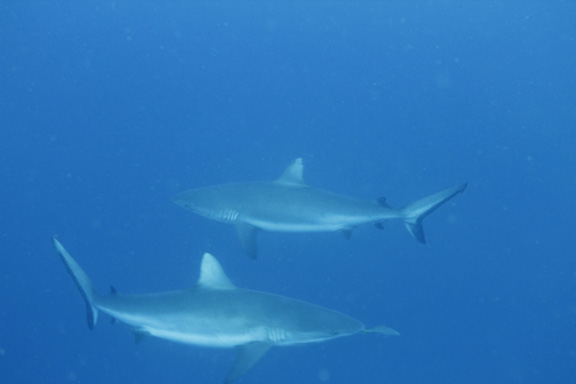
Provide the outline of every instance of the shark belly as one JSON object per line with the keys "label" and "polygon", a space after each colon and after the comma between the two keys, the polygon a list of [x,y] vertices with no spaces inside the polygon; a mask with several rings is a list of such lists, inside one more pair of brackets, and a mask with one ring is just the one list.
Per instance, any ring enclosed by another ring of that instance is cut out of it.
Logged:
{"label": "shark belly", "polygon": [[333,215],[319,220],[311,220],[303,216],[300,221],[296,218],[292,218],[291,220],[279,218],[273,219],[268,219],[264,217],[248,217],[245,222],[258,228],[269,231],[282,232],[320,232],[335,231],[356,226],[371,221],[366,219],[363,220],[356,217],[337,215]]}
{"label": "shark belly", "polygon": [[106,308],[99,307],[101,310],[116,319],[132,327],[135,332],[149,335],[179,343],[206,347],[229,348],[257,341],[267,341],[267,331],[262,327],[237,327],[233,318],[228,324],[212,319],[193,319],[178,315],[170,316],[151,316],[135,313],[124,313]]}
{"label": "shark belly", "polygon": [[222,348],[229,348],[258,341],[264,341],[262,332],[256,330],[251,332],[241,333],[237,333],[215,332],[211,334],[203,333],[198,333],[184,332],[162,328],[146,327],[141,328],[146,332],[156,337],[181,343],[199,346]]}

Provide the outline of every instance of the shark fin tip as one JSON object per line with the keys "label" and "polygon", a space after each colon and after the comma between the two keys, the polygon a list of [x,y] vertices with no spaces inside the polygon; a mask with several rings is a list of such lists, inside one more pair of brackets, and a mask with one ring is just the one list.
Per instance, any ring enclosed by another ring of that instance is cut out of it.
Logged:
{"label": "shark fin tip", "polygon": [[303,180],[303,162],[302,158],[297,158],[288,166],[280,177],[276,181],[276,182],[287,185],[292,186],[306,186],[306,184]]}
{"label": "shark fin tip", "polygon": [[220,289],[230,289],[235,287],[228,278],[217,259],[209,253],[204,253],[202,260],[200,272],[200,277],[197,284],[205,288]]}

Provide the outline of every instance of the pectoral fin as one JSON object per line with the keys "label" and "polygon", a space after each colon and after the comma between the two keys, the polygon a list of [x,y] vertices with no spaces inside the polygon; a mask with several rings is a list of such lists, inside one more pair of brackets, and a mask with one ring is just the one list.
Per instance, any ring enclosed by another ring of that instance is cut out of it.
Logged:
{"label": "pectoral fin", "polygon": [[251,259],[256,259],[257,255],[257,234],[258,228],[246,223],[237,223],[235,226],[242,245],[245,251]]}
{"label": "pectoral fin", "polygon": [[271,346],[270,344],[259,342],[254,342],[238,347],[238,354],[235,362],[226,377],[224,383],[227,384],[234,381],[243,375],[257,363],[261,359]]}

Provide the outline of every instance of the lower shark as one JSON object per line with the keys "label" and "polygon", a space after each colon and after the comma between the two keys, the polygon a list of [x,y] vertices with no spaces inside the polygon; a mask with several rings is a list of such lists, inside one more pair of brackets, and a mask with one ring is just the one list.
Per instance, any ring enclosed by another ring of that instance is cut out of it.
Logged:
{"label": "lower shark", "polygon": [[93,330],[100,312],[106,313],[114,319],[131,326],[138,340],[148,335],[176,342],[207,347],[238,348],[238,355],[224,382],[229,383],[239,378],[258,362],[272,346],[286,346],[325,341],[362,332],[374,332],[386,335],[400,335],[394,330],[384,326],[368,329],[359,321],[342,313],[287,297],[236,287],[228,278],[219,263],[212,255],[205,253],[202,259],[199,280],[195,286],[186,290],[144,294],[119,294],[113,288],[110,295],[102,296],[97,293],[87,275],[57,239],[53,239],[55,248],[86,302],[88,326]]}
{"label": "lower shark", "polygon": [[362,200],[340,195],[310,187],[303,181],[303,161],[298,157],[277,180],[270,182],[253,182],[219,185],[185,191],[173,197],[173,201],[177,204],[207,218],[234,225],[246,253],[254,259],[257,254],[257,230],[295,232],[341,231],[348,239],[356,226],[371,223],[381,228],[384,221],[391,219],[399,219],[403,220],[409,232],[421,243],[426,243],[422,223],[423,219],[444,203],[465,190],[466,183],[445,190],[429,196],[398,209],[388,206],[384,198],[373,200]]}

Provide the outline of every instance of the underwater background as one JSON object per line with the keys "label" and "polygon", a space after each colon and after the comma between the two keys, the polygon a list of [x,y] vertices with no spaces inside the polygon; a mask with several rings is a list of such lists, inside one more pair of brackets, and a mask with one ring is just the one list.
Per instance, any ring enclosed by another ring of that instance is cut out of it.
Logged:
{"label": "underwater background", "polygon": [[[83,301],[52,247],[50,238],[56,235],[104,293],[110,284],[124,294],[180,289],[194,285],[202,252],[213,252],[236,285],[297,298],[349,314],[370,327],[385,324],[399,331],[402,336],[358,335],[323,343],[273,349],[237,383],[573,383],[576,379],[576,267],[574,234],[576,207],[576,3],[572,1],[283,1],[223,2],[147,1],[7,1],[0,2],[0,381],[4,383],[220,383],[234,360],[234,350],[192,347],[152,338],[136,345],[128,327],[101,316],[95,331],[88,330]],[[426,246],[415,241],[399,221],[387,221],[383,230],[361,225],[348,241],[337,233],[259,233],[259,260],[251,261],[243,252],[233,227],[202,218],[173,204],[170,197],[183,190],[222,183],[276,179],[296,157],[304,158],[304,178],[311,186],[359,198],[385,198],[395,208],[468,180],[468,189],[425,219]]]}

